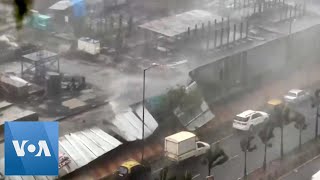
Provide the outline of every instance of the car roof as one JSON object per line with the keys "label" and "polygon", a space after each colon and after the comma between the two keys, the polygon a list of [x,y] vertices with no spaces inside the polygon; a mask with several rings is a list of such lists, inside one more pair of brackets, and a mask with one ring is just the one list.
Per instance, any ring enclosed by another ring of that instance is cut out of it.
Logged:
{"label": "car roof", "polygon": [[304,90],[296,89],[292,89],[288,92],[294,93],[298,93],[303,91]]}
{"label": "car roof", "polygon": [[129,160],[125,162],[121,165],[121,166],[125,167],[130,171],[132,167],[134,167],[138,165],[140,165],[140,163],[134,160]]}
{"label": "car roof", "polygon": [[282,101],[279,99],[272,99],[267,102],[267,103],[274,106],[281,104],[282,104]]}
{"label": "car roof", "polygon": [[257,111],[249,110],[247,110],[243,112],[237,115],[237,116],[245,118],[251,115]]}

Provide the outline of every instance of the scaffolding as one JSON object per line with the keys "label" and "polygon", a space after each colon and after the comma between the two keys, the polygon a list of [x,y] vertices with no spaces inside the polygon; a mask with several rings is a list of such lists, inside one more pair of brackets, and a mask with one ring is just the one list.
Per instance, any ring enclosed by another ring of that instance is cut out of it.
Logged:
{"label": "scaffolding", "polygon": [[46,79],[45,78],[47,72],[55,72],[59,73],[60,72],[60,68],[59,55],[53,52],[52,52],[46,50],[42,50],[28,54],[22,56],[21,61],[21,77],[22,77],[27,73],[32,75],[34,80],[37,82],[42,82]]}

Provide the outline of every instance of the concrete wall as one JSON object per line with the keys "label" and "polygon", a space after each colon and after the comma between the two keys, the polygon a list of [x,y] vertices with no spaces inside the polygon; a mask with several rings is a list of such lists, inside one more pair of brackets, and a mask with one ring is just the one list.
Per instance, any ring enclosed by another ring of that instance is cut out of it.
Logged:
{"label": "concrete wall", "polygon": [[211,103],[217,100],[235,93],[239,90],[252,86],[256,83],[259,83],[261,78],[279,74],[297,69],[308,63],[320,62],[320,25],[316,25],[311,28],[274,40],[240,53],[229,56],[200,67],[192,71],[191,77],[196,80],[208,103]]}
{"label": "concrete wall", "polygon": [[283,67],[285,65],[286,55],[287,48],[284,39],[278,39],[262,45],[254,48],[247,51],[247,55],[248,75],[249,80],[253,79],[258,76],[262,75],[268,72],[277,71]]}
{"label": "concrete wall", "polygon": [[299,66],[303,64],[302,62],[306,63],[315,61],[320,60],[319,56],[320,54],[320,25],[318,25],[304,31],[301,31],[294,34],[293,33],[291,37],[288,37],[290,52],[289,58],[291,63],[292,64],[299,67]]}

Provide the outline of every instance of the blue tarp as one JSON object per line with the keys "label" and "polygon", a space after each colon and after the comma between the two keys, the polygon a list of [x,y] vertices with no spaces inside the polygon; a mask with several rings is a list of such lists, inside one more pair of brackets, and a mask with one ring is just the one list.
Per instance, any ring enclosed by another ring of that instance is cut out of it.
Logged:
{"label": "blue tarp", "polygon": [[82,17],[86,15],[86,4],[84,0],[72,0],[73,8],[73,15],[76,17]]}

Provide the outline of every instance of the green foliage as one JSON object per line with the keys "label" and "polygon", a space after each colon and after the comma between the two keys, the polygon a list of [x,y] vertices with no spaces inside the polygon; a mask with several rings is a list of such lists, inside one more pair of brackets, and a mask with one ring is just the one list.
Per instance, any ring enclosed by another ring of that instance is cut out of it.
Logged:
{"label": "green foliage", "polygon": [[31,6],[32,6],[33,2],[33,0],[14,0],[14,16],[15,14],[16,25],[17,29],[21,29],[22,27],[24,18],[25,18],[29,11]]}
{"label": "green foliage", "polygon": [[179,107],[181,111],[187,114],[188,113],[192,114],[194,110],[195,111],[198,111],[201,105],[202,101],[202,97],[199,91],[198,90],[194,90],[187,93],[184,86],[178,86],[178,87],[170,89],[166,94],[148,99],[147,102],[147,106],[148,108],[156,119],[162,121],[161,125],[166,126],[170,125],[168,126],[171,128],[176,128],[180,125],[178,119],[174,113],[175,109]]}
{"label": "green foliage", "polygon": [[207,162],[208,172],[209,177],[211,174],[211,169],[226,162],[229,158],[226,154],[223,149],[222,149],[218,146],[217,145],[213,152],[210,148],[205,155],[205,156]]}
{"label": "green foliage", "polygon": [[261,131],[259,131],[258,135],[263,143],[265,144],[269,143],[267,142],[274,137],[274,133],[273,132],[274,128],[273,124],[269,121],[268,122],[264,124],[263,129],[262,127]]}
{"label": "green foliage", "polygon": [[199,108],[202,102],[202,98],[200,93],[198,90],[194,90],[188,93],[186,91],[184,87],[182,86],[178,86],[177,88],[171,89],[164,95],[162,97],[156,109],[159,113],[167,115],[169,114],[173,114],[173,111],[178,107],[180,107],[183,112],[188,111],[191,109],[195,108]]}
{"label": "green foliage", "polygon": [[186,171],[184,176],[179,178],[180,177],[178,177],[175,175],[171,177],[168,177],[168,173],[169,169],[168,167],[165,167],[160,171],[159,178],[154,179],[157,180],[178,180],[176,179],[183,180],[192,180],[192,174],[188,171]]}

